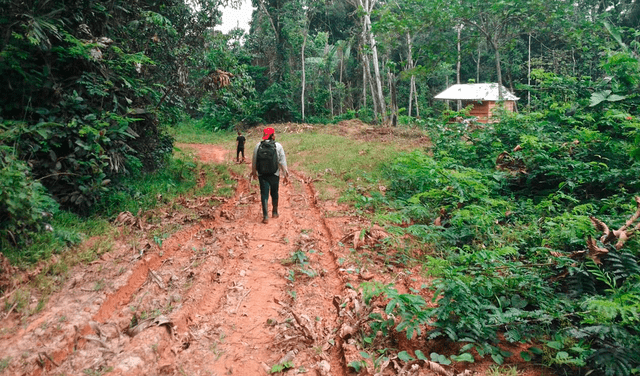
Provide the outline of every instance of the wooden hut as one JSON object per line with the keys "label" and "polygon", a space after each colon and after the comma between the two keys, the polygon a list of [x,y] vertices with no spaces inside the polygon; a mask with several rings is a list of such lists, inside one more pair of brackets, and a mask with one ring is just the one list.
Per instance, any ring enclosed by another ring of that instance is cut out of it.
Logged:
{"label": "wooden hut", "polygon": [[485,123],[490,122],[493,115],[492,110],[501,104],[508,111],[515,111],[515,103],[519,98],[507,90],[504,86],[500,86],[496,83],[482,83],[478,84],[455,84],[434,97],[436,99],[461,101],[464,108],[469,105],[473,105],[470,115],[476,117],[478,122]]}

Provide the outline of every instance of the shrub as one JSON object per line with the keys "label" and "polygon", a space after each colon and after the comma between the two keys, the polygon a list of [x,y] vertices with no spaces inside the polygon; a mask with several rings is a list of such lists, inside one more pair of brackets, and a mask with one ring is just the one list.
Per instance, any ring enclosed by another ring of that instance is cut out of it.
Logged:
{"label": "shrub", "polygon": [[26,164],[15,157],[14,150],[6,146],[0,146],[0,244],[4,250],[8,246],[15,246],[27,243],[30,237],[30,232],[42,230],[47,218],[57,211],[58,205],[46,192],[43,186],[31,177],[29,168]]}
{"label": "shrub", "polygon": [[[434,285],[437,306],[429,309],[414,303],[421,319],[428,312],[429,338],[443,336],[452,341],[468,343],[460,352],[467,352],[473,348],[482,356],[489,355],[500,365],[509,354],[499,349],[500,341],[541,343],[542,351],[534,347],[520,354],[525,360],[540,356],[545,363],[572,371],[582,368],[606,375],[630,375],[640,366],[640,333],[636,328],[640,318],[637,292],[638,256],[637,241],[631,240],[620,250],[599,243],[599,248],[608,250],[597,265],[584,255],[587,250],[587,239],[600,237],[589,217],[596,215],[613,228],[622,227],[630,210],[636,210],[628,192],[638,191],[640,163],[630,160],[628,141],[618,135],[628,119],[620,117],[620,112],[610,110],[598,115],[586,114],[572,118],[579,125],[568,127],[569,120],[556,113],[506,116],[502,122],[473,129],[457,124],[441,124],[433,134],[433,157],[419,151],[401,155],[385,169],[389,183],[385,199],[404,225],[389,231],[409,234],[445,260]],[[497,166],[497,156],[507,154],[512,165]]]}
{"label": "shrub", "polygon": [[262,111],[262,116],[266,122],[283,122],[292,120],[295,116],[295,107],[289,98],[291,97],[289,89],[278,83],[274,83],[263,93],[261,103]]}

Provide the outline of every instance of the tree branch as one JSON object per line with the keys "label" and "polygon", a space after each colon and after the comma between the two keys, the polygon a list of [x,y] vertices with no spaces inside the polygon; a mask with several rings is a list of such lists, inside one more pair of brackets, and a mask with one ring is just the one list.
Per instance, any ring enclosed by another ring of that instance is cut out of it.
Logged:
{"label": "tree branch", "polygon": [[270,14],[266,8],[263,1],[261,0],[258,1],[258,2],[261,8],[268,18],[274,32],[276,40],[278,40],[278,33],[274,22]]}

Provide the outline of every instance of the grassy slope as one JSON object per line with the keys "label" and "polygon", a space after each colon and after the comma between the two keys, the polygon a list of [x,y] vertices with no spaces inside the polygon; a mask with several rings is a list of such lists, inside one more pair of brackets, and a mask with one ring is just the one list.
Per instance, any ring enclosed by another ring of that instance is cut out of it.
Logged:
{"label": "grassy slope", "polygon": [[[275,125],[277,141],[282,144],[287,155],[288,165],[309,177],[317,179],[316,186],[319,190],[321,199],[336,200],[342,198],[350,187],[357,185],[361,191],[367,191],[373,187],[377,188],[381,178],[380,171],[383,165],[391,160],[401,151],[419,147],[406,142],[424,136],[423,131],[402,129],[400,138],[388,138],[383,141],[381,137],[367,133],[363,124],[355,122],[353,127],[347,131],[336,125],[315,125],[301,132],[293,125]],[[200,129],[193,123],[184,123],[175,129],[174,137],[178,143],[198,143],[215,144],[230,149],[235,149],[236,132],[223,132],[213,133]],[[246,157],[250,159],[253,147],[260,139],[262,127],[250,129],[243,134],[247,137]],[[349,136],[343,136],[347,132]]]}

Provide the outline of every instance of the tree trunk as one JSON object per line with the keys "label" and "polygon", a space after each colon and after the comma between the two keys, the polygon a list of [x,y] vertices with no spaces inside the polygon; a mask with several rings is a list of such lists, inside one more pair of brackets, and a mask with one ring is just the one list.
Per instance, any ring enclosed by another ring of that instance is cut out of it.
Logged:
{"label": "tree trunk", "polygon": [[329,85],[330,101],[331,115],[333,118],[334,114],[333,96],[332,89],[332,85],[331,81],[332,77],[333,76],[329,75]]}
{"label": "tree trunk", "polygon": [[392,118],[391,120],[392,126],[396,127],[398,120],[398,107],[397,102],[396,83],[396,79],[394,73],[389,73],[390,90],[391,102],[391,106]]}
{"label": "tree trunk", "polygon": [[343,76],[344,62],[344,48],[341,53],[340,62],[340,63],[339,82],[342,83]]}
{"label": "tree trunk", "polygon": [[528,88],[527,93],[527,104],[530,109],[531,103],[531,94],[530,90],[531,84],[531,33],[529,33],[528,40],[528,63],[527,84]]}
{"label": "tree trunk", "polygon": [[[341,52],[340,61],[340,68],[339,79],[340,87],[342,88],[343,71],[344,67],[344,57],[345,53],[343,48]],[[340,89],[339,94],[339,114],[340,116],[343,112],[343,98],[342,89]]]}
{"label": "tree trunk", "polygon": [[415,78],[415,76],[412,76],[411,81],[411,83],[413,87],[414,96],[416,112],[416,117],[419,118],[420,118],[419,106],[418,100],[418,96]]}
{"label": "tree trunk", "polygon": [[264,0],[260,0],[258,3],[260,7],[269,21],[270,24],[274,33],[275,43],[276,48],[275,55],[275,59],[269,62],[270,71],[270,75],[274,73],[274,71],[279,70],[281,61],[280,60],[281,54],[278,50],[280,45],[280,33],[271,15],[264,4]]}
{"label": "tree trunk", "polygon": [[384,98],[382,88],[382,82],[380,74],[376,41],[371,29],[371,23],[370,14],[377,1],[378,0],[358,0],[358,4],[363,8],[365,12],[363,16],[363,26],[364,40],[369,42],[372,53],[372,62],[374,70],[375,86],[375,91],[371,92],[375,98],[375,102],[377,105],[376,115],[380,116],[382,122],[385,122],[384,105]]}
{"label": "tree trunk", "polygon": [[364,53],[362,53],[362,62],[363,60],[362,69],[363,74],[362,83],[363,106],[362,108],[366,110],[367,100],[367,88],[366,90],[367,85],[367,81],[366,66],[367,68],[366,59]]}
{"label": "tree trunk", "polygon": [[380,105],[379,105],[377,96],[375,92],[375,88],[374,86],[373,79],[371,76],[369,58],[365,54],[365,71],[367,76],[367,80],[369,84],[370,90],[372,94],[372,98],[375,118],[377,119]]}
{"label": "tree trunk", "polygon": [[480,83],[480,65],[481,53],[480,44],[478,44],[478,54],[476,70],[476,83]]}
{"label": "tree trunk", "polygon": [[412,112],[413,96],[413,82],[414,78],[415,77],[411,76],[410,88],[409,99],[408,112],[408,116],[411,116]]}
{"label": "tree trunk", "polygon": [[[457,84],[461,84],[461,31],[463,27],[463,25],[459,25],[455,28],[457,28],[457,55],[456,80]],[[462,103],[460,99],[457,102],[457,111],[460,111],[462,107]]]}
{"label": "tree trunk", "polygon": [[[411,37],[408,32],[406,36],[407,38],[407,47],[408,51],[407,60],[407,70],[413,69],[412,46],[412,42]],[[409,102],[408,109],[408,116],[411,116],[412,112],[412,101],[414,93],[415,85],[415,77],[412,73],[410,84]]]}
{"label": "tree trunk", "polygon": [[[449,77],[448,74],[445,78],[445,87],[449,88]],[[450,109],[450,100],[447,99],[445,102],[448,110]]]}
{"label": "tree trunk", "polygon": [[375,81],[377,94],[377,100],[379,104],[379,110],[382,124],[385,122],[385,103],[382,88],[382,82],[380,73],[376,43],[375,39],[372,33],[370,33],[370,39],[371,43],[373,64],[375,77]]}
{"label": "tree trunk", "polygon": [[496,43],[492,41],[492,48],[493,46],[495,52],[496,66],[496,71],[498,84],[499,100],[502,100],[503,95],[502,92],[503,81],[502,80],[501,66],[500,59],[500,54],[499,49],[497,43]]}
{"label": "tree trunk", "polygon": [[301,67],[302,71],[301,94],[301,108],[302,120],[305,121],[305,92],[306,82],[305,59],[305,50],[307,37],[307,33],[305,33],[301,50]]}

